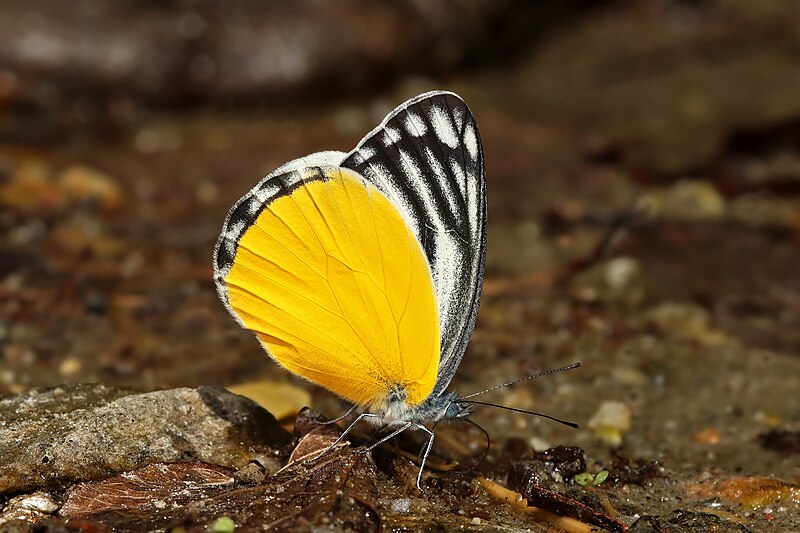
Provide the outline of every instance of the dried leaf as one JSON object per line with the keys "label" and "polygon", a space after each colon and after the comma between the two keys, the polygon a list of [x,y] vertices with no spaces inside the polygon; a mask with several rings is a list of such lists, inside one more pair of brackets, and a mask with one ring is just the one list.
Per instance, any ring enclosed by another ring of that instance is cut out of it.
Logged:
{"label": "dried leaf", "polygon": [[205,489],[231,485],[234,481],[231,470],[219,466],[197,462],[188,463],[155,463],[133,471],[101,481],[81,484],[74,486],[59,514],[68,517],[84,517],[100,512],[112,510],[136,510],[161,509],[200,497]]}

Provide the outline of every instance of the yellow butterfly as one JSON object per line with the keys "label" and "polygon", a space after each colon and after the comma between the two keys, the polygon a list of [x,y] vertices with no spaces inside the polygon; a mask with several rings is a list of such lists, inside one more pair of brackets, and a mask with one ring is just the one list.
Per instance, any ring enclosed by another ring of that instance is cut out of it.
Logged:
{"label": "yellow butterfly", "polygon": [[397,107],[349,153],[327,151],[299,158],[276,169],[239,200],[229,212],[215,250],[215,282],[224,305],[242,326],[253,331],[271,357],[288,370],[333,392],[363,410],[354,424],[363,418],[395,429],[382,442],[409,428],[421,429],[430,435],[423,457],[423,465],[433,441],[433,432],[423,424],[468,417],[471,403],[446,390],[466,349],[479,306],[484,268],[486,233],[485,175],[481,142],[474,116],[462,99],[452,92],[436,91],[417,96]]}

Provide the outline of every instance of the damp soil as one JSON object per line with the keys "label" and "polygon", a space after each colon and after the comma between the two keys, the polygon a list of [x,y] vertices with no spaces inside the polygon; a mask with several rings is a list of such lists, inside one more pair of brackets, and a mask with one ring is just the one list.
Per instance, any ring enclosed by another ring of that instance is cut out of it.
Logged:
{"label": "damp soil", "polygon": [[[175,513],[141,506],[66,515],[51,510],[38,524],[47,531],[172,529],[225,531],[228,517],[244,531],[263,526],[299,530],[328,525],[343,530],[553,530],[533,506],[593,523],[578,503],[600,516],[637,531],[789,531],[800,527],[800,76],[796,58],[798,12],[791,2],[760,8],[749,2],[636,2],[609,8],[553,31],[509,64],[451,72],[444,78],[404,77],[390,88],[353,98],[313,98],[174,108],[107,96],[104,113],[83,115],[65,102],[48,110],[11,101],[1,112],[5,142],[0,154],[0,397],[82,381],[141,391],[207,385],[231,386],[258,378],[309,390],[314,409],[333,419],[348,408],[332,396],[279,370],[219,304],[211,279],[211,252],[226,211],[258,179],[288,159],[323,149],[349,150],[395,103],[424,90],[445,86],[462,94],[476,115],[484,145],[489,205],[488,252],[484,293],[475,333],[452,385],[462,395],[546,369],[581,362],[581,367],[487,394],[484,400],[580,423],[578,431],[542,418],[486,407],[476,408],[473,418],[492,438],[487,458],[485,435],[467,423],[441,428],[421,493],[414,486],[421,436],[408,435],[366,457],[348,448],[306,470],[241,472],[242,464],[168,473],[201,486],[175,503]],[[57,509],[69,501],[70,486],[49,487]],[[576,483],[576,474],[609,472],[597,485]],[[6,513],[28,490],[0,495]],[[115,479],[82,491],[118,491]],[[579,450],[557,460],[541,453],[566,454],[560,445]],[[509,499],[497,487],[513,490],[522,500]],[[367,427],[353,445],[370,442]],[[295,433],[295,444],[312,429]],[[294,416],[281,420],[292,429]]]}

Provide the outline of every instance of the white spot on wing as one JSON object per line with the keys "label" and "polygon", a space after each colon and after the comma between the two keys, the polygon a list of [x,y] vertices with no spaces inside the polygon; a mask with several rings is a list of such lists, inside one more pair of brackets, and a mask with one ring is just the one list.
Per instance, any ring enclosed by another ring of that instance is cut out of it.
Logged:
{"label": "white spot on wing", "polygon": [[440,141],[452,148],[456,148],[458,144],[458,141],[454,127],[446,111],[438,106],[433,106],[430,111],[430,120],[433,125],[436,134]]}
{"label": "white spot on wing", "polygon": [[232,257],[236,249],[236,245],[245,230],[245,224],[243,221],[239,221],[234,224],[230,225],[225,233],[224,242],[225,248]]}
{"label": "white spot on wing", "polygon": [[373,147],[365,146],[361,146],[363,147],[359,148],[357,153],[361,154],[364,158],[364,159],[368,159],[372,158],[376,155],[376,151]]}
{"label": "white spot on wing", "polygon": [[383,141],[384,146],[389,146],[394,144],[398,142],[401,138],[400,132],[396,129],[391,127],[385,127]]}
{"label": "white spot on wing", "polygon": [[233,241],[226,238],[224,245],[227,252],[230,256],[233,256],[236,250],[236,241]]}
{"label": "white spot on wing", "polygon": [[[257,199],[260,204],[265,204],[270,202],[278,193],[280,189],[279,184],[274,181],[271,181],[263,186],[257,186],[253,191],[253,196]],[[256,205],[256,210],[258,207]]]}
{"label": "white spot on wing", "polygon": [[464,122],[464,113],[463,109],[459,107],[455,107],[452,111],[453,116],[455,121],[456,127],[459,131],[462,129]]}
{"label": "white spot on wing", "polygon": [[405,127],[409,134],[415,137],[419,137],[424,135],[427,131],[427,126],[420,116],[416,114],[412,113],[408,113],[405,120]]}
{"label": "white spot on wing", "polygon": [[476,134],[474,124],[471,123],[466,126],[464,134],[464,142],[471,159],[474,160],[476,159],[478,152],[478,143]]}
{"label": "white spot on wing", "polygon": [[262,205],[265,203],[264,200],[256,199],[257,200],[248,202],[247,210],[249,216],[255,216]]}

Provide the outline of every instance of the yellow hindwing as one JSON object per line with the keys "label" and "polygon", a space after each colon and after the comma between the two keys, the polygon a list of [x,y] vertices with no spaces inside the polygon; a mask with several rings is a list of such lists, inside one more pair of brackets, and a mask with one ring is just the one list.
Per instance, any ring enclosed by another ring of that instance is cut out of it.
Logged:
{"label": "yellow hindwing", "polygon": [[406,391],[408,405],[417,405],[431,393],[435,384],[440,356],[440,338],[438,308],[430,268],[422,248],[396,207],[377,189],[351,170],[331,167],[300,169],[307,176],[300,186],[271,202],[241,236],[232,266],[225,280],[229,302],[246,327],[254,331],[275,360],[291,371],[358,405],[377,406],[383,405],[390,390],[400,387]]}

